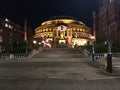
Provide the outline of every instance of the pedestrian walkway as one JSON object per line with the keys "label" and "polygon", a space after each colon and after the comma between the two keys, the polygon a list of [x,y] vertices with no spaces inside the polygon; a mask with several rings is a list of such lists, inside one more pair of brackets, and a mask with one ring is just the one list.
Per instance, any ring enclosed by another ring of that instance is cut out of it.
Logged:
{"label": "pedestrian walkway", "polygon": [[[18,65],[21,64],[26,66],[26,67],[31,65],[31,67],[35,65],[38,65],[36,66],[40,68],[38,70],[37,67],[34,71],[30,70],[34,73],[33,74],[37,72],[35,71],[39,71],[38,76],[46,76],[52,78],[59,77],[68,78],[107,78],[109,77],[107,76],[112,74],[109,74],[97,67],[97,68],[92,66],[88,59],[88,58],[84,57],[86,56],[81,55],[79,51],[75,49],[69,48],[46,48],[45,50],[41,52],[36,54],[33,58],[29,59],[15,60],[2,60],[1,59],[0,64],[10,64],[10,63],[14,65],[14,64]],[[117,69],[114,69],[112,75],[116,75],[118,76],[119,72],[119,70],[115,71]],[[114,66],[116,66],[115,64],[117,64],[119,67],[118,63],[116,63],[114,62]],[[119,69],[120,69],[120,68],[116,67],[113,67]],[[23,75],[21,74],[23,77],[24,75],[23,73]],[[31,76],[33,76],[32,74]]]}
{"label": "pedestrian walkway", "polygon": [[92,66],[87,58],[82,55],[75,49],[54,48],[49,49],[46,49],[40,53],[36,54],[33,58],[29,59],[19,59],[4,60],[0,60],[0,90],[9,90],[10,87],[11,89],[12,90],[37,90],[63,90],[64,87],[64,90],[81,90],[81,86],[82,88],[82,90],[89,90],[89,88],[92,90],[107,90],[105,89],[114,90],[119,90],[120,84],[119,86],[119,82],[120,76],[112,76],[104,73],[97,68]]}
{"label": "pedestrian walkway", "polygon": [[113,58],[112,61],[112,73],[109,73],[105,70],[100,70],[103,72],[108,75],[115,76],[120,76],[120,58]]}

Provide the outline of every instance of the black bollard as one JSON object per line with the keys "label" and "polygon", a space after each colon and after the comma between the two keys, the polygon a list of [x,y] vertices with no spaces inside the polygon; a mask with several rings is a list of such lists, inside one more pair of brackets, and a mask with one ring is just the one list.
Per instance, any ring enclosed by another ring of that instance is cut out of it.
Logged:
{"label": "black bollard", "polygon": [[106,67],[107,72],[112,73],[112,55],[111,54],[107,54],[107,69]]}
{"label": "black bollard", "polygon": [[95,57],[93,53],[92,56],[92,60],[95,61]]}

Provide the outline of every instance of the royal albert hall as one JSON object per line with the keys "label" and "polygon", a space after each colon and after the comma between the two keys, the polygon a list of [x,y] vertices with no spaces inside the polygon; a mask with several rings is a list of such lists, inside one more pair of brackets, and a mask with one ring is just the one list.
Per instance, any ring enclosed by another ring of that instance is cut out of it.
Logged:
{"label": "royal albert hall", "polygon": [[91,44],[92,40],[91,42],[91,29],[88,27],[82,22],[70,17],[62,16],[58,16],[56,17],[55,17],[43,22],[40,26],[35,29],[35,32],[34,39],[38,41],[36,42],[42,43],[43,41],[47,43],[49,43],[53,46],[55,47],[56,46],[61,44],[65,44],[69,46],[74,47],[75,45],[82,46],[86,45]]}

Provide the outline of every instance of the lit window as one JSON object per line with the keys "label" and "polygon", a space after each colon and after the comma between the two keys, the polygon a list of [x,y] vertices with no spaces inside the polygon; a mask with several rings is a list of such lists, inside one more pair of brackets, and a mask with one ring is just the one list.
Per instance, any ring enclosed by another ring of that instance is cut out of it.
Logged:
{"label": "lit window", "polygon": [[80,28],[81,33],[82,32],[82,28]]}
{"label": "lit window", "polygon": [[77,29],[74,28],[73,30],[75,31]]}
{"label": "lit window", "polygon": [[43,29],[43,32],[45,32],[45,29]]}
{"label": "lit window", "polygon": [[47,27],[46,32],[48,32],[48,28]]}
{"label": "lit window", "polygon": [[8,22],[9,21],[6,17],[5,20],[6,21]]}
{"label": "lit window", "polygon": [[6,22],[5,25],[5,27],[8,27],[9,26]]}
{"label": "lit window", "polygon": [[12,29],[14,27],[10,25],[9,24],[9,28]]}
{"label": "lit window", "polygon": [[48,30],[51,31],[51,28]]}

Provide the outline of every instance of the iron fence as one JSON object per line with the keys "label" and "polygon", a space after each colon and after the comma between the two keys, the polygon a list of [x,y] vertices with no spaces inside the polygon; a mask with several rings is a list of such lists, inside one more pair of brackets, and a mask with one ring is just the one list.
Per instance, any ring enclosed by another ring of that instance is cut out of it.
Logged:
{"label": "iron fence", "polygon": [[0,55],[0,59],[4,60],[13,59],[28,59],[32,57],[36,54],[42,51],[44,49],[41,47],[37,50],[33,49],[31,52],[27,53],[19,53],[15,54],[7,53],[1,53]]}

